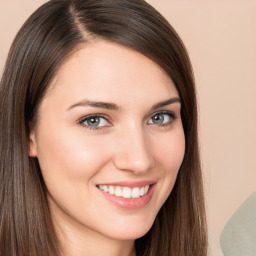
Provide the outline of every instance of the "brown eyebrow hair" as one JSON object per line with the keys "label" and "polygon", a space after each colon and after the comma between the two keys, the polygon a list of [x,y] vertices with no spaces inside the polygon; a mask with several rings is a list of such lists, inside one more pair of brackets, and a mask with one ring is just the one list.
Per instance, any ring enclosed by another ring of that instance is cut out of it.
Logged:
{"label": "brown eyebrow hair", "polygon": [[177,102],[180,103],[181,103],[181,101],[179,97],[176,97],[169,99],[165,101],[158,103],[152,106],[151,110],[155,110],[155,109],[169,105]]}
{"label": "brown eyebrow hair", "polygon": [[[74,108],[79,106],[84,107],[88,106],[91,107],[101,108],[111,110],[121,111],[121,108],[114,103],[111,103],[94,101],[86,100],[86,99],[74,104],[67,108],[67,110],[70,110]],[[175,97],[173,98],[172,98],[162,102],[160,102],[152,106],[151,110],[155,110],[155,109],[169,105],[173,103],[180,102],[180,98],[176,97]]]}
{"label": "brown eyebrow hair", "polygon": [[120,111],[120,106],[119,108],[116,104],[112,103],[103,102],[91,101],[84,99],[86,100],[83,100],[70,106],[67,110],[70,110],[74,108],[79,106],[86,107],[86,106],[100,108],[111,110],[115,110]]}

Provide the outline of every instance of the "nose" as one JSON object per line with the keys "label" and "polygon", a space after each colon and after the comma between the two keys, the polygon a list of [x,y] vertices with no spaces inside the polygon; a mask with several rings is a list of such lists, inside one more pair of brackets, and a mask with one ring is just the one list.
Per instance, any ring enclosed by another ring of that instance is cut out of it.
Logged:
{"label": "nose", "polygon": [[128,131],[123,131],[121,135],[118,138],[115,157],[114,158],[114,164],[117,169],[125,171],[129,171],[134,173],[138,175],[142,175],[143,174],[154,167],[155,163],[153,155],[151,151],[150,145],[150,141],[145,134],[142,129],[132,129]]}

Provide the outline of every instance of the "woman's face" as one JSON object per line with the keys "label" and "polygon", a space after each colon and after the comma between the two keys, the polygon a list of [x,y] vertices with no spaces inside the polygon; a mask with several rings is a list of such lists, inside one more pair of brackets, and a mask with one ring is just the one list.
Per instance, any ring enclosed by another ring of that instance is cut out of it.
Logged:
{"label": "woman's face", "polygon": [[185,142],[180,112],[179,96],[172,81],[158,65],[146,57],[135,51],[113,43],[99,40],[75,52],[62,66],[57,73],[49,92],[42,101],[39,108],[39,119],[35,129],[30,132],[30,155],[38,158],[42,173],[48,192],[48,196],[54,220],[71,230],[79,230],[83,232],[90,232],[90,236],[102,235],[112,239],[131,240],[141,237],[150,229],[158,212],[171,192],[184,156]]}

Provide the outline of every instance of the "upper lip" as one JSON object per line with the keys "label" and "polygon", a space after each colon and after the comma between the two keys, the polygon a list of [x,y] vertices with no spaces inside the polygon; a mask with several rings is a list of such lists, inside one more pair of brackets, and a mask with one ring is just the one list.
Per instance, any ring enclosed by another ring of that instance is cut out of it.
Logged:
{"label": "upper lip", "polygon": [[131,188],[138,187],[142,187],[148,185],[152,185],[156,183],[156,181],[150,180],[145,180],[147,181],[143,180],[145,181],[124,181],[114,182],[108,183],[110,182],[97,184],[97,186],[101,185],[114,186],[129,187]]}

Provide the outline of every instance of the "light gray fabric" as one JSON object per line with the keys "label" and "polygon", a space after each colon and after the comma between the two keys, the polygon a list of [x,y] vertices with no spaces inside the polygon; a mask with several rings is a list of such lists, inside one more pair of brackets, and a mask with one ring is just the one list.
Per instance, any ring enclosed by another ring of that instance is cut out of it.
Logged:
{"label": "light gray fabric", "polygon": [[256,191],[246,199],[246,200],[238,209],[233,215],[227,223],[224,228],[222,232],[220,240],[222,249],[225,256],[256,256]]}

